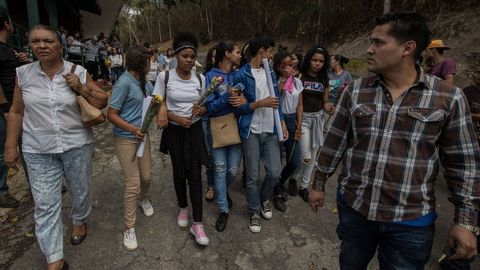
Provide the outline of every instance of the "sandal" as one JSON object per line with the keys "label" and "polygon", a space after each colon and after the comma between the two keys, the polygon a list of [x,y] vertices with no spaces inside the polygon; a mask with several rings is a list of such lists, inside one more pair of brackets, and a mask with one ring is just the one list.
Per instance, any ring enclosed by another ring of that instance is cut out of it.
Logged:
{"label": "sandal", "polygon": [[214,187],[208,187],[207,192],[206,190],[205,198],[207,202],[211,202],[213,201],[215,196],[215,192]]}

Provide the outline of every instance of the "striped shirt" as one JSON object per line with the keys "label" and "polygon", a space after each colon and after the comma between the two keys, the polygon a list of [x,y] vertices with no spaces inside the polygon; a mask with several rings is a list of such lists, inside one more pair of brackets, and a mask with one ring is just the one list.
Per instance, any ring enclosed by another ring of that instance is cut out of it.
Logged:
{"label": "striped shirt", "polygon": [[379,75],[357,80],[350,84],[341,96],[332,125],[329,130],[323,147],[319,156],[318,165],[313,184],[314,189],[321,190],[328,177],[332,175],[339,162],[343,158],[343,168],[339,178],[339,191],[350,206],[371,221],[390,222],[411,220],[427,215],[435,210],[434,184],[441,162],[444,174],[451,194],[450,199],[455,205],[455,222],[472,225],[476,225],[480,198],[479,171],[480,167],[479,148],[466,100],[461,89],[449,85],[437,78],[419,71],[418,81],[394,101]]}

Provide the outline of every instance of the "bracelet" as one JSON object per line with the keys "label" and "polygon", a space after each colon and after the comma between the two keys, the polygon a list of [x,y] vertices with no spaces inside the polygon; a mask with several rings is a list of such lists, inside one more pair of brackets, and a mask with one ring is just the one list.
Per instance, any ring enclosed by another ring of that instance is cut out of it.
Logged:
{"label": "bracelet", "polygon": [[477,226],[471,225],[460,223],[456,223],[456,225],[465,229],[469,231],[476,236],[479,236],[480,234],[480,228]]}
{"label": "bracelet", "polygon": [[320,192],[325,192],[325,186],[324,184],[322,185],[323,184],[317,185],[318,184],[313,184],[312,187],[313,190]]}

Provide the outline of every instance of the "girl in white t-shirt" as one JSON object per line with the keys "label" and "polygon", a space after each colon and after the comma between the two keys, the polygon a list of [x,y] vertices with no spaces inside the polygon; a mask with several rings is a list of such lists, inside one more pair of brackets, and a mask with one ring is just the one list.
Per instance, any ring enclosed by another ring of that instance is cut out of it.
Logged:
{"label": "girl in white t-shirt", "polygon": [[190,202],[192,206],[193,223],[189,231],[194,235],[196,242],[201,245],[208,245],[209,240],[203,228],[202,199],[202,182],[201,173],[202,165],[208,165],[208,158],[204,140],[201,116],[206,114],[208,110],[203,106],[195,105],[205,88],[205,79],[203,75],[198,75],[192,72],[197,53],[198,42],[193,33],[178,33],[173,42],[174,54],[177,61],[176,68],[160,73],[155,84],[154,93],[164,97],[164,105],[158,115],[158,123],[160,127],[165,127],[162,136],[160,150],[170,155],[173,168],[174,185],[179,209],[177,220],[178,226],[184,228],[188,226],[189,220],[188,216],[187,183],[189,187]]}
{"label": "girl in white t-shirt", "polygon": [[[281,51],[273,56],[273,66],[278,83],[278,88],[281,94],[281,98],[282,108],[285,115],[284,120],[288,130],[288,139],[283,142],[286,153],[286,164],[281,173],[281,177],[274,189],[273,201],[275,208],[282,212],[286,211],[286,207],[285,203],[287,195],[284,185],[286,181],[292,174],[301,162],[300,155],[300,148],[299,141],[301,137],[302,129],[302,120],[303,108],[302,97],[303,85],[300,79],[294,77],[295,73],[293,66],[293,60],[290,53],[286,51]],[[295,181],[291,184],[296,186]]]}
{"label": "girl in white t-shirt", "polygon": [[151,53],[150,61],[149,62],[150,66],[150,70],[146,76],[146,79],[152,83],[152,85],[154,85],[157,78],[158,74],[160,70],[160,66],[158,63],[158,58],[157,51],[155,48]]}

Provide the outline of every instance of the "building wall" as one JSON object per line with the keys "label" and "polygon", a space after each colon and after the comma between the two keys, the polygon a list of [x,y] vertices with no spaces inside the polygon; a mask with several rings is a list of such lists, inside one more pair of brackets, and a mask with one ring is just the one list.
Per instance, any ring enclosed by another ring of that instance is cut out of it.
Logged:
{"label": "building wall", "polygon": [[122,1],[116,0],[96,0],[100,7],[102,15],[101,16],[91,13],[80,11],[80,13],[82,16],[82,27],[86,36],[96,35],[98,36],[102,31],[107,37],[111,31],[115,21],[122,7]]}

